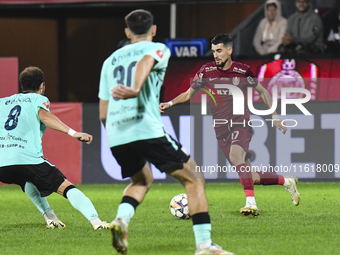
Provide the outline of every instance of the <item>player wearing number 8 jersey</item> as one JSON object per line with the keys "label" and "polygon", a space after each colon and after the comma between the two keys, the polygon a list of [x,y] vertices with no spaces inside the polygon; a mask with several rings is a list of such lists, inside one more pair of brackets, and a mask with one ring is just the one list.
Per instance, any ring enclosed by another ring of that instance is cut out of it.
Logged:
{"label": "player wearing number 8 jersey", "polygon": [[[272,185],[283,184],[290,193],[294,205],[298,205],[300,200],[300,195],[297,191],[296,186],[296,180],[293,178],[285,178],[281,175],[277,175],[273,173],[261,171],[257,172],[252,171],[250,160],[249,145],[252,137],[253,131],[251,127],[248,123],[250,116],[246,110],[243,114],[233,114],[233,108],[238,97],[244,98],[244,102],[243,109],[246,109],[247,95],[247,87],[253,87],[258,92],[269,109],[272,105],[272,98],[266,89],[259,83],[248,65],[232,61],[231,56],[233,47],[231,36],[226,34],[218,34],[211,40],[215,62],[208,63],[202,66],[196,74],[191,87],[186,91],[168,103],[161,103],[159,107],[161,113],[173,105],[180,104],[188,101],[197,93],[200,88],[210,89],[213,94],[214,100],[210,100],[210,105],[215,125],[214,126],[219,145],[229,162],[235,167],[246,195],[246,205],[239,211],[244,215],[252,214],[256,216],[260,213],[256,204],[253,184]],[[275,110],[272,114],[275,120],[273,124],[285,134],[286,128],[278,118]],[[239,95],[236,93],[242,91]]]}
{"label": "player wearing number 8 jersey", "polygon": [[56,216],[49,206],[45,197],[55,192],[63,196],[92,223],[94,229],[108,228],[107,223],[101,221],[91,201],[79,190],[68,181],[62,172],[53,165],[43,158],[42,142],[42,138],[47,126],[51,128],[70,135],[74,138],[89,144],[92,142],[92,136],[86,133],[76,132],[68,127],[49,111],[50,103],[47,97],[43,96],[45,89],[44,74],[38,67],[28,67],[19,75],[19,80],[24,92],[0,99],[0,181],[5,183],[20,185],[23,191],[28,195],[39,210],[44,216],[46,220],[48,228],[64,228],[65,226]]}
{"label": "player wearing number 8 jersey", "polygon": [[113,155],[121,167],[122,177],[130,177],[132,183],[124,190],[122,200],[118,208],[116,219],[111,222],[112,242],[113,246],[119,253],[126,254],[128,245],[127,240],[128,225],[135,212],[137,207],[143,200],[153,181],[153,178],[149,163],[153,163],[160,171],[165,172],[176,178],[185,186],[188,197],[189,209],[194,224],[193,228],[197,247],[195,254],[231,254],[217,245],[212,244],[210,234],[211,228],[210,219],[204,187],[203,174],[194,172],[195,162],[182,148],[181,144],[174,140],[164,131],[158,107],[159,103],[159,96],[170,54],[169,50],[164,44],[151,42],[156,32],[156,27],[153,23],[153,17],[150,12],[143,10],[135,10],[125,17],[127,27],[125,32],[131,43],[113,53],[104,63],[101,71],[99,92],[100,104],[100,118],[107,130],[110,147]]}

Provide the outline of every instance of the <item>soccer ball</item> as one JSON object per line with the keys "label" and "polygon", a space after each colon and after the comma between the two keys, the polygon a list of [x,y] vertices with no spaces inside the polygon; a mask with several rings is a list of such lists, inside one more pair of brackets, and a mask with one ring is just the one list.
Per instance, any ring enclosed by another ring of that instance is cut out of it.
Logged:
{"label": "soccer ball", "polygon": [[190,219],[190,215],[189,212],[187,195],[184,193],[180,194],[179,194],[173,197],[170,203],[170,211],[173,216],[180,219]]}

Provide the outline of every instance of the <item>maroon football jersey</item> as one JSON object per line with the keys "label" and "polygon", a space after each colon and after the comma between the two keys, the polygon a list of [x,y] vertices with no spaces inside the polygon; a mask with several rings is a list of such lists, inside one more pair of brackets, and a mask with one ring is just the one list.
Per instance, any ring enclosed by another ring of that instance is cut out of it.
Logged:
{"label": "maroon football jersey", "polygon": [[[210,99],[209,101],[212,112],[213,119],[218,119],[227,120],[228,124],[215,124],[215,128],[216,136],[219,137],[227,133],[231,128],[239,123],[243,124],[245,120],[246,126],[250,116],[246,109],[247,103],[247,87],[256,87],[258,82],[254,74],[248,65],[233,61],[231,67],[227,70],[222,70],[217,67],[215,62],[204,64],[196,74],[191,87],[196,90],[203,88],[209,91],[213,96],[216,102],[216,106],[214,101]],[[240,115],[233,115],[233,97],[231,92],[228,88],[224,88],[223,84],[237,86],[242,91],[244,100],[244,114]],[[214,89],[218,94],[214,93]]]}

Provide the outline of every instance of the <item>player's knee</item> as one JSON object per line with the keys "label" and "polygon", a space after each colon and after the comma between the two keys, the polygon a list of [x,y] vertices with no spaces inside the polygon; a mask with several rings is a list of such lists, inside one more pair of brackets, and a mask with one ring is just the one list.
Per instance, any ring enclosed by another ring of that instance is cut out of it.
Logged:
{"label": "player's knee", "polygon": [[70,189],[77,188],[73,185],[70,185],[66,187],[63,191],[62,195],[67,199],[67,193]]}
{"label": "player's knee", "polygon": [[154,179],[152,175],[151,176],[147,176],[149,177],[145,179],[144,185],[148,190],[150,188],[152,184]]}
{"label": "player's knee", "polygon": [[132,185],[135,186],[140,186],[145,188],[148,189],[150,188],[153,182],[153,180],[154,180],[152,175],[150,176],[145,177],[147,178],[140,179],[136,179],[132,181]]}
{"label": "player's knee", "polygon": [[205,184],[205,180],[203,174],[199,174],[191,172],[189,173],[191,174],[181,176],[181,178],[177,179],[185,186],[189,185],[196,186],[203,186],[203,188]]}
{"label": "player's knee", "polygon": [[238,166],[237,165],[245,163],[244,158],[237,154],[231,153],[230,154],[229,159],[231,164],[234,166]]}

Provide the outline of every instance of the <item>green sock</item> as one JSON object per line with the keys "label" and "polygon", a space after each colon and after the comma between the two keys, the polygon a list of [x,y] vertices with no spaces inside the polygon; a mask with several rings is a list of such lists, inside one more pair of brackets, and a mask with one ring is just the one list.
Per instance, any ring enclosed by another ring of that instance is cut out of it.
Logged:
{"label": "green sock", "polygon": [[124,202],[119,205],[117,213],[116,218],[121,217],[126,220],[127,223],[129,223],[135,212],[135,210],[133,206],[129,203]]}
{"label": "green sock", "polygon": [[207,223],[203,224],[199,224],[193,225],[193,228],[195,237],[196,245],[209,242],[211,245],[211,225],[210,223]]}
{"label": "green sock", "polygon": [[67,191],[66,196],[70,202],[73,207],[79,211],[90,221],[94,219],[98,218],[98,214],[92,203],[90,199],[83,194],[80,190],[76,188],[72,188]]}
{"label": "green sock", "polygon": [[49,211],[51,211],[51,209],[45,197],[41,197],[39,190],[37,189],[35,185],[30,182],[26,182],[24,189],[25,189],[25,192],[29,197],[34,204],[42,214],[44,214]]}

